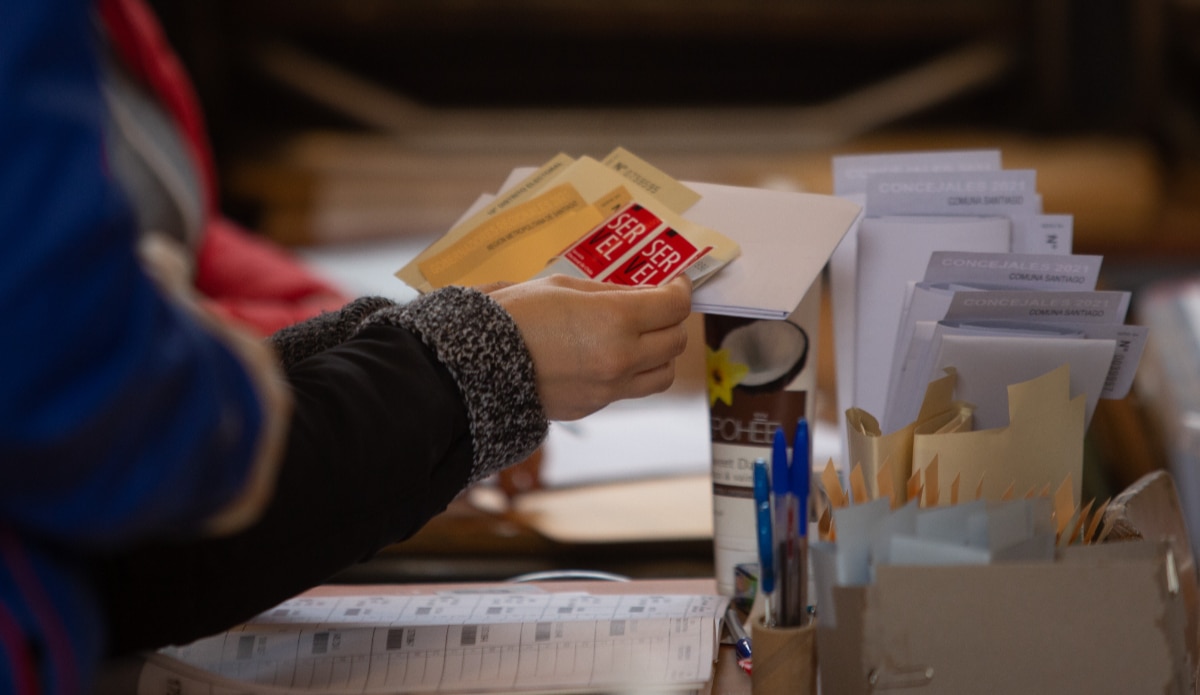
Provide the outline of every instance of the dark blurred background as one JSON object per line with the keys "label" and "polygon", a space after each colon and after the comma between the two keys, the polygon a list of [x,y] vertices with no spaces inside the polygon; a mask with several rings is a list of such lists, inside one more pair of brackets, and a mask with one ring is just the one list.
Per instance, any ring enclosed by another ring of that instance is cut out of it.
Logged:
{"label": "dark blurred background", "polygon": [[277,125],[282,117],[320,118],[295,103],[279,102],[255,68],[255,54],[265,42],[286,41],[432,107],[514,107],[792,105],[817,103],[898,73],[971,42],[990,39],[1005,47],[1011,66],[984,88],[926,114],[967,123],[1052,131],[1099,129],[1169,138],[1185,137],[1174,110],[1195,108],[1200,5],[1186,0],[841,0],[756,0],[652,0],[592,2],[577,0],[238,0],[156,0],[155,5],[198,82],[221,133],[228,133],[246,118]]}
{"label": "dark blurred background", "polygon": [[[756,0],[651,0],[594,2],[578,0],[155,0],[156,8],[199,88],[225,179],[227,205],[249,221],[278,209],[285,197],[246,172],[288,163],[284,148],[318,138],[328,159],[336,139],[351,161],[357,145],[375,154],[413,155],[444,188],[464,170],[495,179],[516,164],[535,164],[557,151],[598,156],[621,143],[680,178],[720,179],[735,183],[787,182],[819,192],[828,185],[828,157],[839,152],[976,146],[1002,148],[1007,167],[1039,167],[1049,212],[1077,213],[1077,250],[1174,256],[1181,246],[1200,251],[1184,230],[1196,219],[1197,156],[1200,152],[1200,3],[1195,0]],[[414,232],[411,227],[281,232],[268,222],[269,233],[297,243]],[[417,232],[434,233],[439,213],[431,213]],[[481,188],[473,177],[463,184],[467,203]],[[299,168],[311,182],[315,162]]]}

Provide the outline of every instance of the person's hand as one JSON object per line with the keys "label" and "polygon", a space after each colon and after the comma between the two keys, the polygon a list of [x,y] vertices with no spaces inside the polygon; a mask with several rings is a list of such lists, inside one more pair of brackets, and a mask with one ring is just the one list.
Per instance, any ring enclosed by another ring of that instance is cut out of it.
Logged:
{"label": "person's hand", "polygon": [[691,308],[691,282],[684,275],[658,288],[629,288],[559,275],[520,283],[483,289],[512,315],[528,347],[534,363],[538,392],[549,420],[571,420],[581,418],[617,400],[640,397],[665,390],[674,380],[676,359],[683,351],[688,340],[684,322]]}

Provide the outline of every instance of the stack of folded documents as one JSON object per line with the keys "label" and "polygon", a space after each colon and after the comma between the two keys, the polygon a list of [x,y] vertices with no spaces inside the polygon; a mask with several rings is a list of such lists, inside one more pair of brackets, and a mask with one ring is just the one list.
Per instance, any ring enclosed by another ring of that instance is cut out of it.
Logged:
{"label": "stack of folded documents", "polygon": [[[832,258],[832,278],[840,401],[847,411],[847,458],[843,472],[858,462],[876,472],[883,460],[854,449],[855,439],[901,433],[904,441],[892,464],[898,480],[930,463],[911,447],[920,435],[1007,430],[1011,441],[1043,405],[1027,398],[1018,411],[1009,389],[1067,367],[1068,400],[1083,399],[1081,425],[1033,436],[1047,448],[1054,437],[1082,437],[1100,399],[1127,396],[1145,343],[1146,328],[1126,324],[1130,293],[1096,290],[1101,257],[1071,254],[1071,216],[1043,214],[1034,170],[1003,170],[998,151],[966,151],[838,157],[833,160],[836,192],[865,206],[863,215]],[[949,396],[936,403],[927,400],[928,388],[951,372],[954,382]],[[1044,484],[1064,473],[1061,455]],[[988,493],[993,498],[1005,488],[993,482]],[[961,405],[958,414],[947,415],[950,403]],[[1011,476],[996,470],[994,478],[1008,480]]]}
{"label": "stack of folded documents", "polygon": [[505,190],[497,198],[469,215],[397,273],[420,292],[449,285],[479,285],[497,282],[517,282],[555,273],[625,285],[660,285],[685,272],[697,286],[739,254],[739,245],[720,233],[681,217],[701,196],[624,150],[616,149],[603,162],[587,157],[576,159],[561,154]]}
{"label": "stack of folded documents", "polygon": [[952,366],[958,374],[957,398],[975,404],[975,427],[986,430],[1009,424],[1005,392],[1006,386],[1044,374],[1063,364],[1071,365],[1072,395],[1086,395],[1086,422],[1090,422],[1098,398],[1122,398],[1128,393],[1145,340],[1146,327],[1125,324],[1131,293],[1095,290],[1101,259],[1095,256],[950,252],[934,251],[921,281],[906,283],[891,361],[883,426],[887,430],[896,430],[916,418],[926,385]]}
{"label": "stack of folded documents", "polygon": [[685,272],[697,287],[692,308],[699,313],[782,319],[797,307],[860,212],[859,205],[836,196],[677,181],[627,150],[618,147],[601,160],[560,154],[536,169],[516,168],[496,193],[483,193],[452,228],[395,274],[420,293],[448,285],[480,285],[500,281],[517,282],[548,274],[559,273],[625,285],[657,285]]}

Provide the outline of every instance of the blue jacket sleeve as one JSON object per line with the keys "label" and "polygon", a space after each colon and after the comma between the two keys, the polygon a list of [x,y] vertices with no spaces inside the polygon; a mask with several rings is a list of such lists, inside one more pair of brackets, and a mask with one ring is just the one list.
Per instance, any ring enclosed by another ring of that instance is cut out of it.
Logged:
{"label": "blue jacket sleeve", "polygon": [[126,200],[107,174],[103,145],[104,111],[99,82],[99,60],[89,3],[85,0],[0,0],[0,143],[0,315],[4,316],[0,348],[5,374],[0,403],[0,522],[50,540],[80,542],[97,547],[155,533],[186,531],[225,503],[242,484],[252,460],[263,415],[252,384],[239,361],[219,342],[161,296],[136,259],[134,221]]}

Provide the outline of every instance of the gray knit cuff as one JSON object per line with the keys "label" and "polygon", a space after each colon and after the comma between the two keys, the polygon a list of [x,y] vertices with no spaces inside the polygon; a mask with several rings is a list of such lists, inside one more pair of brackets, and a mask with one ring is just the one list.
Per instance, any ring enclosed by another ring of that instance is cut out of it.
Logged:
{"label": "gray knit cuff", "polygon": [[457,383],[467,408],[474,449],[474,460],[469,482],[474,482],[528,457],[542,442],[548,430],[548,422],[537,394],[533,362],[519,330],[510,315],[490,297],[474,289],[447,287],[419,297],[406,305],[380,309],[363,321],[359,331],[377,323],[406,328],[418,336],[447,368]]}
{"label": "gray knit cuff", "polygon": [[359,325],[367,316],[385,307],[396,306],[394,301],[381,297],[363,297],[350,302],[339,310],[322,313],[310,319],[284,328],[267,338],[278,354],[285,372],[303,359],[343,343],[357,330]]}

